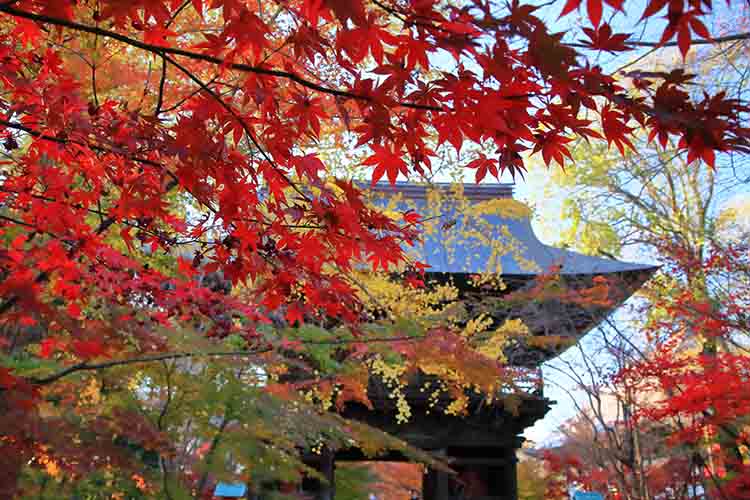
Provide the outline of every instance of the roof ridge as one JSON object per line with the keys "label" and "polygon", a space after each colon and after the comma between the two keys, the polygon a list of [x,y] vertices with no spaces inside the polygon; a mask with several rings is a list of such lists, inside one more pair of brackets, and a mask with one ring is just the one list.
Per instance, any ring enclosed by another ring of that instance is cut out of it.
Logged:
{"label": "roof ridge", "polygon": [[459,185],[463,189],[463,194],[470,200],[477,201],[500,198],[513,198],[513,193],[515,184],[511,183],[478,184],[472,183],[449,183],[445,182],[435,183],[417,183],[405,181],[400,181],[393,184],[383,182],[379,182],[368,188],[372,191],[382,193],[399,193],[408,198],[416,199],[425,198],[429,190],[436,189],[443,191],[455,190]]}

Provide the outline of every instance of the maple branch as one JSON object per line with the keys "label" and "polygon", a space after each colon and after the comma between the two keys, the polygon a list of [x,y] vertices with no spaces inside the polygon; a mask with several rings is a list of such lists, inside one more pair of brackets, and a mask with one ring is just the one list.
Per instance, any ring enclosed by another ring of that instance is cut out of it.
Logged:
{"label": "maple branch", "polygon": [[[724,43],[734,41],[750,40],[750,32],[746,32],[714,38],[691,40],[691,45],[711,45]],[[635,47],[648,47],[652,48],[671,47],[679,46],[677,41],[662,42],[646,41],[626,41],[625,44]],[[569,47],[588,49],[593,49],[590,45],[584,43],[574,42],[570,42],[562,44]]]}
{"label": "maple branch", "polygon": [[[3,120],[0,120],[0,124],[26,132],[33,136],[44,139],[65,144],[70,141],[63,139],[47,136],[39,132],[24,126]],[[93,233],[99,236],[117,222],[117,218],[111,216],[102,220]],[[16,295],[4,301],[0,306],[0,315],[4,314],[14,306],[20,298]],[[48,272],[43,271],[35,277],[34,284],[40,284],[46,282],[50,276]],[[172,173],[172,179],[165,187],[165,193],[170,191],[180,184],[178,180]],[[84,242],[75,242],[68,251],[68,258],[72,257],[82,246]],[[161,167],[159,163],[148,160],[142,160],[141,163],[147,163]],[[84,144],[93,149],[97,148]],[[103,151],[107,148],[101,148]]]}
{"label": "maple branch", "polygon": [[299,342],[305,345],[344,345],[360,343],[384,343],[419,340],[424,340],[425,336],[421,335],[407,336],[409,335],[402,335],[400,336],[363,338],[359,339],[340,339],[318,340],[305,340]]}
{"label": "maple branch", "polygon": [[[8,5],[0,5],[0,12],[4,12],[12,16],[28,19],[42,23],[49,24],[110,38],[157,55],[169,55],[183,56],[195,60],[206,62],[239,71],[287,79],[312,90],[344,98],[369,102],[373,101],[372,97],[341,89],[324,86],[303,78],[299,74],[286,71],[255,66],[248,64],[231,62],[222,58],[178,48],[153,45],[121,34],[113,31],[47,15],[34,13],[14,8]],[[395,102],[398,106],[429,111],[447,112],[451,110],[447,108],[404,101],[405,102]]]}
{"label": "maple branch", "polygon": [[[448,29],[431,23],[433,22],[440,22],[440,20],[423,16],[415,15],[415,19],[410,19],[407,17],[407,13],[398,11],[393,7],[387,5],[377,0],[373,0],[373,3],[381,9],[395,17],[405,25],[405,27],[412,26],[418,26],[439,31],[446,32],[455,35],[457,34]],[[428,22],[420,22],[415,20],[421,18]]]}
{"label": "maple branch", "polygon": [[0,214],[0,220],[4,220],[11,223],[22,226],[30,228],[36,230],[38,230],[38,228],[32,224],[4,215]]}
{"label": "maple branch", "polygon": [[231,105],[227,103],[218,95],[204,82],[187,69],[165,54],[162,54],[164,59],[186,75],[190,79],[202,88],[206,92],[232,116],[241,126],[247,136],[265,159],[284,180],[290,186],[304,199],[309,201],[309,197],[298,187],[276,163],[262,147],[249,127],[242,118],[236,112]]}
{"label": "maple branch", "polygon": [[[25,132],[34,137],[45,140],[62,144],[72,143],[87,147],[94,151],[108,153],[123,156],[129,160],[132,161],[157,168],[164,173],[171,179],[165,188],[165,193],[169,191],[180,184],[179,179],[173,172],[159,162],[135,156],[127,156],[122,153],[103,146],[89,143],[85,141],[75,141],[47,135],[26,126],[13,122],[0,119],[0,124],[13,129]],[[199,203],[214,213],[217,213],[217,209],[188,189],[182,185],[182,189],[192,196]],[[262,222],[270,226],[271,223]]]}
{"label": "maple branch", "polygon": [[[180,99],[174,104],[165,109],[161,110],[160,114],[168,113],[177,109],[183,105],[183,104],[202,91],[202,89],[198,88],[187,95]],[[213,77],[206,83],[209,85],[214,83],[218,79],[218,75]]]}
{"label": "maple branch", "polygon": [[[232,351],[198,352],[177,352],[108,361],[97,363],[80,362],[46,377],[37,378],[33,377],[26,379],[30,383],[36,385],[47,385],[74,373],[84,371],[94,371],[135,364],[140,364],[180,359],[207,357],[246,357],[269,353],[276,348],[272,346],[252,350]],[[345,345],[359,343],[381,343],[423,340],[424,336],[395,336],[393,337],[378,337],[367,339],[342,339],[320,340],[301,340],[298,344],[309,345]]]}
{"label": "maple branch", "polygon": [[[97,67],[95,63],[92,58],[92,62],[90,66],[91,72],[91,80],[92,94],[93,100],[95,107],[99,108],[99,101],[97,89]],[[96,44],[97,38],[95,38],[95,51],[96,49]]]}
{"label": "maple branch", "polygon": [[[99,208],[97,209],[87,207],[79,203],[69,203],[47,196],[37,194],[23,193],[18,191],[10,190],[0,186],[0,192],[17,195],[23,194],[37,200],[45,201],[51,203],[57,203],[78,210],[82,210],[99,217],[100,222],[105,220],[105,217],[111,217],[111,214],[101,208],[100,200],[98,200]],[[137,230],[152,236],[163,242],[168,241],[175,245],[184,245],[192,243],[199,243],[207,245],[215,245],[221,243],[218,241],[210,241],[198,239],[182,240],[168,238],[166,233],[162,234],[157,230],[153,230],[128,220],[120,218],[119,223]],[[38,232],[45,233],[54,238],[59,238],[59,236],[45,231],[32,224],[9,217],[1,214],[0,218],[16,224],[31,228]],[[251,221],[257,223],[264,223],[257,221]]]}
{"label": "maple branch", "polygon": [[82,141],[74,141],[68,138],[65,139],[44,134],[27,126],[18,123],[0,119],[0,125],[5,127],[24,132],[36,138],[60,144],[76,144],[87,147],[94,151],[113,154],[123,156],[129,160],[161,169],[171,178],[173,182],[179,183],[178,179],[172,172],[165,168],[158,162],[136,156],[131,156],[123,155],[122,153],[106,147]]}
{"label": "maple branch", "polygon": [[[112,215],[101,208],[96,209],[87,207],[80,203],[71,203],[47,196],[11,190],[0,186],[0,192],[17,195],[23,194],[31,198],[52,203],[58,203],[77,210],[83,210],[91,214],[99,216],[101,222],[106,218]],[[119,219],[119,223],[138,230],[155,237],[163,241],[168,240],[166,233],[162,234],[154,230],[149,229],[131,221],[124,219]],[[184,245],[194,243],[199,243],[207,245],[214,245],[221,244],[221,240],[209,240],[193,238],[183,240],[171,239],[174,245]],[[280,227],[295,229],[326,229],[325,226],[310,224],[280,224]],[[0,219],[5,219],[15,224],[28,227],[40,232],[46,232],[31,224],[4,215],[0,215]],[[242,218],[241,221],[267,226],[275,225],[272,222],[250,218]],[[59,238],[59,236],[49,233],[51,237]]]}
{"label": "maple branch", "polygon": [[[750,32],[741,33],[707,39],[703,39],[691,40],[691,45],[707,45],[718,44],[733,41],[750,40]],[[645,47],[669,47],[678,46],[678,41],[672,41],[663,43],[648,41],[644,42],[640,41],[635,41],[633,42],[626,42],[631,45]]]}
{"label": "maple branch", "polygon": [[84,362],[78,363],[49,376],[40,378],[29,378],[28,381],[35,385],[47,385],[71,374],[82,371],[93,371],[111,368],[119,366],[157,362],[161,361],[202,357],[254,356],[272,351],[271,347],[262,349],[250,351],[230,351],[208,352],[189,352],[173,353],[116,360],[98,363],[90,363]]}
{"label": "maple branch", "polygon": [[162,110],[164,94],[167,72],[167,63],[166,59],[162,55],[162,62],[161,75],[159,85],[156,108],[155,107],[154,116],[158,118],[158,115],[161,114]]}
{"label": "maple branch", "polygon": [[172,401],[172,380],[171,382],[172,367],[165,360],[162,363],[165,369],[165,380],[166,384],[167,396],[164,404],[159,414],[157,421],[157,427],[159,430],[163,430],[163,421],[166,415],[170,405]]}
{"label": "maple branch", "polygon": [[192,4],[192,0],[185,0],[174,12],[169,19],[165,24],[165,29],[169,28],[176,20],[179,15],[189,6]]}

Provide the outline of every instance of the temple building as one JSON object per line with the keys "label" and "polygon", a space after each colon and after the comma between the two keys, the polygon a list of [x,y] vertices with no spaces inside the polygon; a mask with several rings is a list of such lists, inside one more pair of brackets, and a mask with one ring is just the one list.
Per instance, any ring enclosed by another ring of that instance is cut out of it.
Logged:
{"label": "temple building", "polygon": [[[533,299],[509,301],[490,313],[496,323],[519,318],[529,330],[528,341],[518,340],[505,347],[504,357],[512,365],[529,373],[538,372],[540,365],[571,346],[634,293],[657,270],[655,266],[590,256],[542,244],[531,229],[530,209],[513,198],[513,186],[507,184],[419,185],[411,183],[379,184],[370,189],[374,204],[393,212],[417,211],[424,219],[424,240],[410,251],[413,258],[430,266],[426,272],[426,284],[451,283],[459,290],[459,301],[474,294],[489,294],[500,298],[516,292],[540,290]],[[375,410],[356,404],[349,404],[342,413],[345,417],[359,420],[386,431],[444,460],[454,472],[427,469],[419,498],[425,500],[517,500],[516,451],[523,443],[522,432],[545,415],[554,402],[545,398],[540,380],[516,397],[520,401],[511,412],[498,397],[489,404],[483,394],[471,396],[467,416],[453,416],[434,410],[434,405],[420,389],[422,380],[414,380],[405,391],[413,415],[407,423],[398,423],[394,417],[395,404],[382,386],[372,382],[367,392]],[[328,484],[312,481],[304,485],[305,491],[318,500],[332,500],[336,461],[363,460],[363,456],[354,450],[319,456],[313,465],[330,480]],[[386,454],[377,460],[405,460],[397,454]],[[542,286],[551,280],[558,293],[550,293]],[[484,284],[493,277],[497,278],[489,288]]]}
{"label": "temple building", "polygon": [[[531,369],[559,354],[593,328],[640,287],[657,269],[653,266],[590,256],[542,244],[532,230],[529,209],[513,198],[513,186],[508,184],[420,185],[409,183],[377,184],[372,190],[375,204],[399,211],[414,210],[425,219],[423,241],[413,250],[414,258],[430,266],[427,270],[427,282],[452,282],[463,294],[482,293],[473,280],[475,276],[494,275],[502,278],[502,289],[488,292],[501,295],[536,286],[541,276],[555,274],[571,293],[596,289],[597,283],[605,283],[606,300],[567,300],[559,296],[546,296],[526,303],[509,305],[496,312],[498,322],[510,318],[521,318],[534,337],[554,337],[554,342],[529,345],[517,342],[507,348],[506,359],[514,365]],[[413,416],[407,424],[397,424],[392,416],[392,402],[373,385],[369,394],[376,407],[375,412],[360,408],[349,408],[346,416],[365,421],[445,459],[458,474],[430,470],[425,474],[421,499],[427,500],[515,500],[517,496],[516,471],[516,451],[523,442],[522,431],[546,414],[552,402],[545,398],[540,386],[530,387],[516,413],[509,412],[501,403],[487,405],[479,395],[472,402],[468,417],[456,417],[428,410],[428,403],[415,384],[408,394]]]}
{"label": "temple building", "polygon": [[[514,291],[533,287],[545,276],[556,275],[571,292],[593,289],[598,282],[610,284],[606,300],[587,304],[559,297],[544,301],[536,300],[494,312],[498,319],[521,318],[535,336],[553,336],[561,340],[561,347],[568,347],[595,326],[629,297],[657,270],[656,266],[591,256],[543,244],[532,231],[529,208],[513,198],[513,184],[442,184],[420,185],[411,183],[379,184],[371,189],[374,203],[389,210],[405,211],[414,210],[424,218],[423,240],[411,253],[412,257],[430,266],[427,270],[428,282],[452,282],[462,293],[497,293],[502,296]],[[540,350],[527,346],[517,346],[516,352],[505,353],[513,365],[535,367],[560,353],[559,349]],[[474,278],[478,276],[500,278],[502,290],[492,290],[476,285]]]}

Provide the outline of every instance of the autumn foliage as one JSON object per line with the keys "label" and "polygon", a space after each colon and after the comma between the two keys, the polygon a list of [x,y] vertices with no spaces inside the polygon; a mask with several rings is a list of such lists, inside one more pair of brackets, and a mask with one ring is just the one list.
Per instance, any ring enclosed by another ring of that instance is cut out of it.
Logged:
{"label": "autumn foliage", "polygon": [[710,498],[748,499],[750,480],[750,459],[748,437],[750,418],[750,393],[747,382],[750,366],[747,349],[748,265],[748,247],[744,244],[713,242],[706,246],[706,254],[691,254],[678,242],[664,242],[661,251],[670,257],[661,271],[670,291],[657,293],[647,307],[653,312],[646,325],[647,343],[637,358],[631,358],[621,370],[609,373],[608,393],[595,394],[600,405],[617,405],[617,412],[610,410],[608,418],[593,411],[568,424],[562,445],[546,452],[544,458],[550,477],[547,494],[551,498],[563,498],[568,487],[573,485],[582,490],[608,492],[612,499],[670,498],[687,499],[706,494]]}
{"label": "autumn foliage", "polygon": [[[466,164],[480,182],[489,174],[522,173],[529,154],[563,166],[574,139],[605,141],[623,151],[640,128],[656,142],[675,141],[691,158],[713,166],[717,153],[748,150],[747,105],[718,93],[692,99],[680,74],[616,77],[597,66],[591,54],[630,50],[629,36],[613,32],[602,13],[620,10],[646,18],[667,15],[662,44],[675,38],[684,54],[694,38],[711,38],[700,18],[712,9],[709,1],[649,1],[644,13],[631,12],[623,2],[587,1],[589,41],[571,44],[536,17],[537,8],[514,1],[502,8],[493,2],[318,0],[251,1],[235,0],[80,0],[18,0],[0,2],[0,132],[4,146],[0,182],[0,320],[4,329],[0,344],[0,497],[14,496],[24,467],[81,478],[90,470],[110,471],[131,462],[130,450],[164,465],[176,451],[174,439],[162,427],[167,406],[150,421],[125,400],[103,403],[100,398],[128,387],[115,377],[91,382],[90,373],[197,358],[232,338],[235,353],[267,368],[260,392],[225,407],[228,416],[256,397],[286,397],[294,390],[270,357],[304,353],[322,339],[289,337],[272,326],[306,323],[348,325],[350,337],[326,337],[322,342],[349,344],[347,355],[365,357],[369,343],[357,326],[367,317],[351,273],[363,269],[394,271],[407,264],[403,249],[419,237],[419,217],[409,213],[395,218],[364,202],[361,185],[348,180],[347,167],[361,169],[372,182],[429,174],[437,150],[481,145],[484,153]],[[362,398],[362,379],[328,380],[311,399],[326,399],[339,382],[346,397]],[[176,470],[199,493],[206,488],[206,477],[185,461]],[[174,371],[140,377],[140,383],[173,387]],[[196,331],[203,342],[186,348],[177,332]],[[132,480],[142,494],[170,485],[145,484]],[[210,462],[219,440],[196,456]],[[560,5],[563,15],[581,6],[572,0]],[[284,442],[289,450],[313,443]],[[345,150],[353,155],[341,163],[336,155]],[[132,393],[149,398],[143,384]]]}
{"label": "autumn foliage", "polygon": [[637,416],[644,425],[658,426],[666,431],[666,446],[684,450],[683,454],[664,460],[652,474],[660,488],[678,490],[686,482],[699,483],[718,497],[733,498],[748,498],[750,479],[750,456],[748,452],[748,424],[750,416],[750,394],[747,383],[750,366],[747,350],[748,248],[743,244],[714,242],[703,257],[681,251],[679,244],[669,243],[669,252],[675,256],[670,269],[676,276],[685,280],[698,278],[706,283],[706,287],[679,287],[674,294],[663,296],[657,306],[664,309],[666,316],[649,325],[655,348],[647,359],[625,370],[620,375],[624,384],[663,395],[653,403],[640,408]]}

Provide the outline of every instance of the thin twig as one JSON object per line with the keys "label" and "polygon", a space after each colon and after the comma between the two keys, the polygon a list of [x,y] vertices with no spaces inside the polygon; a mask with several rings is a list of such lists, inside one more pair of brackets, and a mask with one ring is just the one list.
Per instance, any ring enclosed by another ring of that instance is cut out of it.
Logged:
{"label": "thin twig", "polygon": [[284,181],[298,193],[305,201],[310,199],[288,176],[276,163],[259,143],[253,132],[247,124],[227,102],[218,95],[205,83],[186,68],[165,54],[163,54],[163,58],[183,73],[205,91],[235,119],[240,125],[248,138],[264,158]]}

